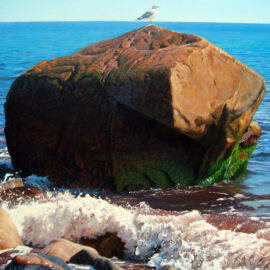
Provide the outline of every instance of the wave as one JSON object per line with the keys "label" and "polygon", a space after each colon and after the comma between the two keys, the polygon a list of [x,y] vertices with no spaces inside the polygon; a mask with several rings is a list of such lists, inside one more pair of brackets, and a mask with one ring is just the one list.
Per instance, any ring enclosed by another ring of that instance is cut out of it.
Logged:
{"label": "wave", "polygon": [[124,207],[115,205],[106,200],[89,196],[75,197],[68,192],[55,195],[47,193],[49,200],[45,202],[35,202],[25,205],[19,205],[12,209],[5,207],[10,214],[23,240],[36,246],[43,247],[53,240],[63,237],[76,242],[83,237],[91,238],[108,232],[115,233],[125,244],[125,252],[127,256],[142,259],[152,266],[172,265],[178,269],[218,269],[244,267],[250,269],[256,267],[264,267],[269,264],[270,250],[270,225],[266,223],[250,233],[241,232],[240,227],[244,226],[254,218],[249,218],[241,225],[236,226],[233,230],[226,229],[222,230],[209,223],[209,215],[205,215],[197,211],[187,211],[179,213],[153,209],[143,202],[134,207]]}
{"label": "wave", "polygon": [[19,76],[2,76],[4,77],[0,77],[0,80],[12,80],[18,77]]}
{"label": "wave", "polygon": [[22,61],[17,64],[21,65],[30,64],[33,62],[29,61]]}
{"label": "wave", "polygon": [[259,161],[261,160],[258,158],[263,158],[264,159],[269,157],[270,155],[270,153],[266,152],[257,152],[259,153],[254,153],[252,156],[253,159],[257,158],[255,159]]}

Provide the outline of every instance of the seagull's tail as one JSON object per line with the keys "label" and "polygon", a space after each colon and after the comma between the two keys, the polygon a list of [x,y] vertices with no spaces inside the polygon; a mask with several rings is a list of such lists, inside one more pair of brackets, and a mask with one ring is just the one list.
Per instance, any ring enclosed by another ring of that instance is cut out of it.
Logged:
{"label": "seagull's tail", "polygon": [[141,17],[139,17],[135,20],[143,20],[143,19],[142,15]]}

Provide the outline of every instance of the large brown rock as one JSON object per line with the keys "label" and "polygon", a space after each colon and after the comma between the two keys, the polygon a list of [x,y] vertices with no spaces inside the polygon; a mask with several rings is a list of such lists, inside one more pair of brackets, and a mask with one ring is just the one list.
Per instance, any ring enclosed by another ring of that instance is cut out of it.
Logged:
{"label": "large brown rock", "polygon": [[10,89],[5,106],[7,143],[14,167],[24,176],[34,174],[43,176],[47,175],[58,185],[104,188],[108,190],[119,190],[145,189],[155,186],[163,188],[181,184],[194,184],[214,174],[215,164],[227,159],[233,150],[239,143],[265,93],[265,82],[262,77],[220,49],[201,37],[175,32],[155,26],[147,26],[116,38],[96,43],[70,56],[62,57],[39,63],[16,80]]}

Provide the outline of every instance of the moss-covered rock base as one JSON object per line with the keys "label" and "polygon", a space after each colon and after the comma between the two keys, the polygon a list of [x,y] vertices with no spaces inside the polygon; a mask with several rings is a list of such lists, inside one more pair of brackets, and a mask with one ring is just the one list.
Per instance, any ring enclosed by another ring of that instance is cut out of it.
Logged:
{"label": "moss-covered rock base", "polygon": [[214,184],[215,182],[220,181],[224,181],[233,180],[237,178],[239,176],[246,170],[248,163],[248,161],[251,155],[256,147],[256,145],[251,146],[246,148],[243,148],[239,145],[234,148],[234,149],[229,157],[225,159],[219,158],[216,163],[209,168],[208,173],[209,177],[203,179],[199,179],[196,183],[199,185],[210,186]]}

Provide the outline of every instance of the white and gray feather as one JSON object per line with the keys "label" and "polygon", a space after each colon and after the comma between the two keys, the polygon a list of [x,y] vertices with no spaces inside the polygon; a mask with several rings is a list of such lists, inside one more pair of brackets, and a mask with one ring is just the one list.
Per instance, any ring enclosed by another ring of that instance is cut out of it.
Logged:
{"label": "white and gray feather", "polygon": [[141,16],[138,18],[136,19],[139,20],[150,20],[150,23],[155,16],[156,16],[157,12],[157,8],[158,8],[157,6],[153,6],[152,9],[151,9],[147,11]]}

